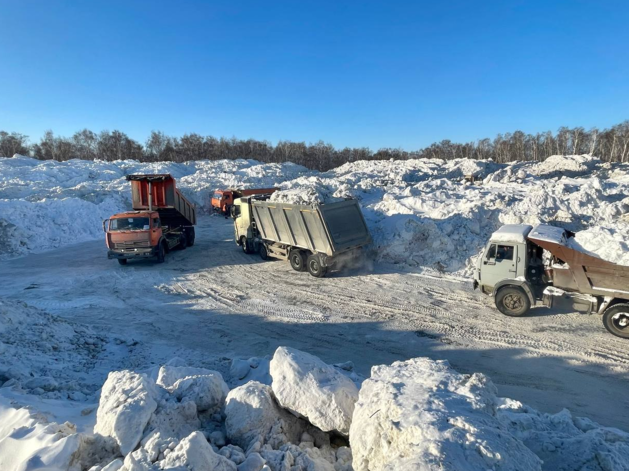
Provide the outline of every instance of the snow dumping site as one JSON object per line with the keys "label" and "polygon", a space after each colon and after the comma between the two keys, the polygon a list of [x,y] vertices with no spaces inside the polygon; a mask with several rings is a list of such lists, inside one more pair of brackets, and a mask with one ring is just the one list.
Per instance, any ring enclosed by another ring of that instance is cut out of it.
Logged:
{"label": "snow dumping site", "polygon": [[[629,470],[629,420],[623,406],[629,369],[626,341],[603,334],[600,325],[577,313],[514,319],[492,312],[459,281],[469,277],[474,261],[491,234],[503,224],[555,224],[577,233],[572,243],[593,255],[629,266],[629,165],[604,163],[590,156],[553,156],[545,161],[499,164],[489,161],[456,160],[360,161],[324,173],[291,164],[262,164],[250,160],[174,163],[43,161],[18,156],[0,160],[0,353],[0,471],[62,470],[75,471],[403,471],[407,470],[592,471]],[[314,281],[285,276],[280,263],[263,264],[241,253],[231,239],[231,221],[204,215],[194,248],[174,253],[168,263],[119,266],[106,259],[101,220],[130,207],[127,174],[168,172],[201,213],[210,213],[210,197],[217,188],[280,187],[271,199],[294,203],[328,203],[350,197],[358,200],[374,240],[368,252],[374,262],[356,284],[349,275]]]}

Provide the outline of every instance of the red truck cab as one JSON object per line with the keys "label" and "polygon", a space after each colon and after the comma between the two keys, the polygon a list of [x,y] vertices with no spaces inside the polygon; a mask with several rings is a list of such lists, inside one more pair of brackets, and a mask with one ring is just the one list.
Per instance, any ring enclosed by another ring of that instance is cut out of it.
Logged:
{"label": "red truck cab", "polygon": [[216,190],[211,200],[212,209],[222,214],[229,214],[231,208],[234,202],[234,200],[244,196],[259,195],[269,195],[278,190],[278,188],[261,188],[257,189],[236,189]]}
{"label": "red truck cab", "polygon": [[184,249],[194,244],[195,235],[196,213],[195,207],[186,199],[176,187],[174,178],[168,174],[152,174],[148,175],[127,175],[132,187],[132,205],[134,210],[116,214],[102,222],[105,233],[109,259],[117,259],[121,265],[126,265],[128,260],[156,257],[158,262],[163,262],[166,253],[175,248]]}

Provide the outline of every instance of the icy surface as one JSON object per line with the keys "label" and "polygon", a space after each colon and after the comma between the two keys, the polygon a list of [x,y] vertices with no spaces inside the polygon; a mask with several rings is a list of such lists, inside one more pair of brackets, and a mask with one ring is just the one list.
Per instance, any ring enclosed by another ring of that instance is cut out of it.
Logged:
{"label": "icy surface", "polygon": [[358,396],[358,389],[352,381],[332,366],[325,363],[315,356],[288,347],[280,347],[276,350],[270,365],[273,392],[281,406],[291,411],[299,417],[304,417],[312,424],[326,432],[335,431],[347,435],[349,431],[355,404]]}
{"label": "icy surface", "polygon": [[451,369],[447,362],[420,358],[402,362],[397,362],[390,366],[373,367],[371,377],[362,385],[350,432],[350,441],[354,459],[353,464],[355,471],[404,470],[436,470],[479,471],[488,469],[518,471],[538,470],[542,468],[540,459],[518,439],[511,435],[496,417],[496,390],[490,380],[480,374],[462,375]]}
{"label": "icy surface", "polygon": [[[605,164],[590,156],[552,156],[544,162],[521,162],[498,164],[488,161],[454,160],[362,161],[349,163],[327,172],[310,171],[294,164],[263,164],[250,160],[144,164],[132,161],[108,162],[95,161],[44,162],[24,157],[0,159],[0,257],[7,257],[102,237],[101,220],[116,212],[129,208],[129,186],[124,176],[131,173],[167,172],[172,174],[185,195],[202,211],[209,211],[211,195],[216,188],[277,186],[282,189],[271,196],[273,200],[304,204],[333,202],[350,196],[359,200],[374,239],[374,254],[379,260],[469,274],[473,260],[492,233],[504,224],[528,224],[551,223],[576,232],[598,227],[614,231],[614,239],[625,245],[629,239],[629,180],[625,166]],[[470,174],[482,179],[479,184],[466,182],[463,177]],[[620,252],[604,255],[615,259]]]}

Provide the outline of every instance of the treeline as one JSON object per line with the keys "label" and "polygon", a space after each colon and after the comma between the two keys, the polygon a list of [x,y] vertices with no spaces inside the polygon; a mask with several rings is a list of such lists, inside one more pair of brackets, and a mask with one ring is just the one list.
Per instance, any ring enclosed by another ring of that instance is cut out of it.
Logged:
{"label": "treeline", "polygon": [[56,136],[49,130],[37,143],[30,143],[28,137],[22,134],[0,131],[0,156],[11,156],[15,154],[29,155],[37,159],[65,161],[73,158],[110,161],[130,159],[146,162],[165,161],[182,162],[195,160],[244,159],[255,159],[265,163],[278,163],[290,161],[309,168],[325,171],[356,160],[372,160],[437,158],[447,160],[459,158],[490,159],[501,163],[519,160],[543,160],[554,154],[590,154],[611,162],[629,162],[629,120],[602,131],[594,128],[587,130],[581,127],[572,128],[562,127],[555,133],[550,132],[531,134],[517,131],[466,143],[455,143],[446,139],[423,149],[412,151],[390,148],[383,148],[375,152],[366,147],[336,149],[331,144],[321,141],[314,143],[279,141],[275,146],[267,141],[218,138],[193,133],[178,137],[168,136],[161,132],[153,131],[145,143],[141,144],[119,131],[104,131],[98,134],[86,129],[76,133],[71,137]]}

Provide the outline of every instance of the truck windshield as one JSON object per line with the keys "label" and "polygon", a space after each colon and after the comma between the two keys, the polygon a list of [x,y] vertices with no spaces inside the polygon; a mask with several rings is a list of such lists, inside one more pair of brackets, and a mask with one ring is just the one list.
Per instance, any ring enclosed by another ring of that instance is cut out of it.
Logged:
{"label": "truck windshield", "polygon": [[222,194],[220,193],[215,193],[213,196],[214,199],[216,199],[220,200],[222,198]]}
{"label": "truck windshield", "polygon": [[133,218],[120,218],[112,219],[110,223],[110,231],[136,231],[149,230],[149,218],[136,218],[138,217]]}

